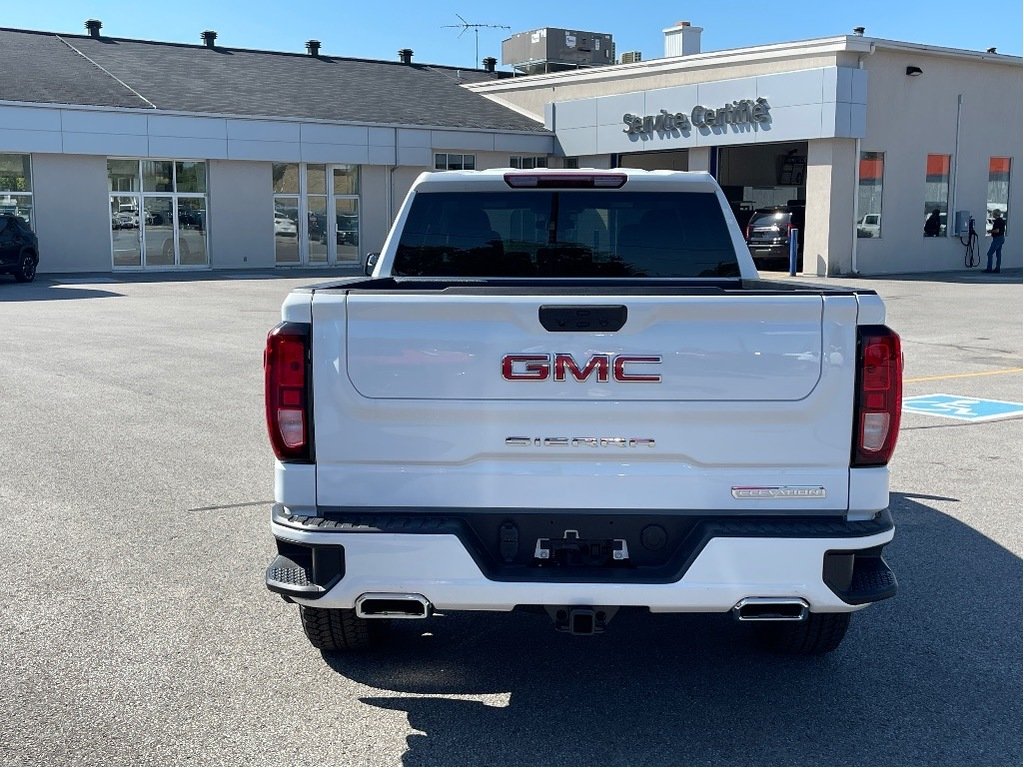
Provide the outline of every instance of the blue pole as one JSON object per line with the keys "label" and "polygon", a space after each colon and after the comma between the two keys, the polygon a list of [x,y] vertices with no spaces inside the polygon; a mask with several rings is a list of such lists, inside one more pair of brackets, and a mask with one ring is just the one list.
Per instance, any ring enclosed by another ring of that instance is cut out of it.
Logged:
{"label": "blue pole", "polygon": [[797,271],[798,243],[798,238],[799,230],[795,228],[791,228],[789,234],[789,276],[795,276]]}

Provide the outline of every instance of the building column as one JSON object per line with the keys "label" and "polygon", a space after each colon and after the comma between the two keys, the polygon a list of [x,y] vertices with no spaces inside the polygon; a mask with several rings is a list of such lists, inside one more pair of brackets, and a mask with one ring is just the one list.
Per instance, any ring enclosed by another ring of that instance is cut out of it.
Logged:
{"label": "building column", "polygon": [[712,148],[708,147],[693,147],[688,150],[688,171],[702,171],[709,172],[710,170]]}
{"label": "building column", "polygon": [[210,268],[217,269],[271,268],[276,265],[275,248],[272,164],[268,162],[232,160],[209,160],[207,164],[208,248]]}
{"label": "building column", "polygon": [[583,169],[590,169],[607,170],[613,168],[610,155],[578,156],[578,168]]}
{"label": "building column", "polygon": [[803,239],[803,273],[824,276],[850,274],[852,270],[853,236],[854,231],[853,216],[856,143],[854,139],[823,139],[808,141],[808,152],[806,178],[806,218]]}
{"label": "building column", "polygon": [[31,181],[33,213],[33,225],[39,241],[39,273],[86,272],[110,272],[112,268],[111,239],[111,214],[107,177],[106,157],[65,154],[34,153],[31,157]]}

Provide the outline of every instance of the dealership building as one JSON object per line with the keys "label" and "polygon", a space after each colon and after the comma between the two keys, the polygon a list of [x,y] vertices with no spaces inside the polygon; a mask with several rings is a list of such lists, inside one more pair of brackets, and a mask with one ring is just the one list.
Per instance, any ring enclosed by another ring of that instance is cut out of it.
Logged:
{"label": "dealership building", "polygon": [[326,56],[312,40],[306,52],[278,53],[223,47],[211,31],[195,46],[106,37],[95,22],[83,36],[0,28],[0,208],[28,218],[40,238],[40,273],[243,269],[279,266],[355,267],[369,251],[379,250],[404,196],[419,172],[442,169],[572,167],[704,170],[716,175],[742,227],[757,209],[784,206],[802,210],[802,272],[829,275],[946,271],[964,268],[967,218],[974,217],[983,267],[987,224],[997,211],[1009,220],[1003,266],[1021,267],[1021,58],[876,39],[862,34],[701,53],[699,29],[682,22],[665,30],[664,58],[517,76],[496,70],[493,58],[476,70],[421,64],[404,48],[395,62]]}

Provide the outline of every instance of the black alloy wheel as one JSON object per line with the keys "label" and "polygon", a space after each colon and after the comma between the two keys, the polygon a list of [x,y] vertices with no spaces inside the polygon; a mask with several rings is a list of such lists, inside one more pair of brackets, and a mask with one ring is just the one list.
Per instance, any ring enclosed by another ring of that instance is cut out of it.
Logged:
{"label": "black alloy wheel", "polygon": [[34,254],[30,252],[26,252],[22,255],[19,267],[14,272],[15,279],[19,282],[30,282],[35,278],[37,262]]}

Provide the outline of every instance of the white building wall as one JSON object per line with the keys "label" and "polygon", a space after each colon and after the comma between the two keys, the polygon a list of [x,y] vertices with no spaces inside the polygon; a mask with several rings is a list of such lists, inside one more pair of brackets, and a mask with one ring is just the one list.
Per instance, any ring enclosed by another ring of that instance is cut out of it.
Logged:
{"label": "white building wall", "polygon": [[578,157],[578,167],[596,169],[600,170],[611,169],[611,159],[609,155],[583,155]]}
{"label": "white building wall", "polygon": [[[405,166],[395,168],[392,177],[392,188],[391,209],[389,223],[394,221],[412,185],[417,177],[428,168],[424,167],[411,167]],[[376,249],[370,248],[371,252]]]}
{"label": "white building wall", "polygon": [[706,147],[701,147],[689,150],[688,157],[688,169],[692,171],[701,171],[710,172],[711,168],[711,149]]}
{"label": "white building wall", "polygon": [[787,72],[797,69],[828,67],[847,64],[851,56],[835,51],[812,53],[797,53],[758,62],[726,60],[721,53],[702,54],[699,61],[679,59],[673,61],[662,59],[614,67],[523,77],[470,86],[469,90],[485,95],[497,102],[535,117],[539,121],[545,119],[545,106],[551,102],[553,93],[557,93],[557,101],[579,100],[618,94],[628,94],[646,90]]}
{"label": "white building wall", "polygon": [[[690,168],[702,169],[710,163],[709,146],[808,139],[807,212],[804,270],[816,274],[921,272],[963,269],[964,248],[957,237],[923,238],[926,155],[954,155],[948,218],[951,232],[955,210],[970,210],[984,229],[989,157],[1011,157],[1010,225],[1003,258],[1007,267],[1022,266],[1022,243],[1021,68],[1018,58],[943,54],[924,47],[880,48],[861,55],[865,72],[853,70],[853,54],[833,52],[678,71],[587,73],[554,89],[560,78],[531,78],[520,109],[536,94],[545,102],[560,102],[549,111],[567,150],[579,133],[574,151],[581,167],[608,167],[613,153],[642,149],[690,149]],[[111,268],[105,159],[109,156],[208,160],[210,171],[210,254],[212,268],[273,267],[270,162],[354,163],[363,166],[361,251],[378,250],[411,184],[421,171],[432,169],[435,152],[475,154],[477,169],[508,167],[510,155],[549,155],[554,150],[552,136],[510,133],[331,124],[89,108],[0,104],[0,151],[32,153],[35,219],[42,251],[41,272],[106,271]],[[721,135],[651,136],[630,142],[622,132],[621,111],[656,112],[664,101],[708,100],[709,104],[750,95],[751,88],[773,101],[771,130]],[[881,238],[853,238],[857,135],[862,136],[861,151],[885,152]],[[501,83],[473,90],[510,100],[519,84]],[[958,95],[963,95],[958,148],[956,125]],[[910,64],[924,70],[920,77],[905,76]],[[984,235],[979,243],[982,259],[990,241]]]}
{"label": "white building wall", "polygon": [[[923,238],[926,162],[927,154],[954,154],[956,149],[957,95],[963,94],[958,163],[956,159],[956,201],[950,195],[948,221],[951,235],[955,209],[969,210],[975,215],[979,232],[984,230],[989,158],[995,156],[1011,157],[1011,186],[1006,243],[1003,250],[1003,266],[1022,266],[1022,222],[1024,218],[1024,200],[1021,196],[1021,179],[1022,71],[1019,63],[1002,63],[880,49],[864,59],[869,78],[867,128],[861,150],[885,152],[881,238],[857,238],[858,271],[865,274],[956,270],[964,268],[964,247],[957,237]],[[985,252],[992,241],[982,235],[979,239],[983,268]],[[917,78],[904,74],[910,64],[924,70]]]}
{"label": "white building wall", "polygon": [[[109,197],[106,156],[32,154],[35,227],[40,240],[40,273],[105,272],[112,270]],[[209,160],[208,164],[208,244],[211,269],[254,269],[274,267],[272,163],[259,161]],[[381,250],[391,225],[413,182],[422,172],[432,170],[432,166],[402,166],[364,165],[362,169],[360,201],[361,231],[360,255]],[[466,152],[475,155],[478,169],[508,167],[509,152]]]}
{"label": "white building wall", "polygon": [[[808,141],[806,184],[806,197],[808,201],[803,242],[803,273],[822,276],[850,274],[853,246],[853,204],[854,200],[853,177],[856,153],[855,140],[838,138]],[[826,201],[825,204],[814,204],[814,201]]]}
{"label": "white building wall", "polygon": [[[825,67],[656,89],[577,100],[563,100],[562,94],[556,94],[548,119],[556,132],[561,151],[568,156],[656,151],[702,147],[771,143],[822,138],[863,136],[865,130],[866,90],[867,77],[863,71],[850,67]],[[770,110],[769,118],[721,125],[704,126],[697,123],[699,106],[717,109],[726,104],[764,99]],[[657,116],[663,112],[684,114],[695,123],[665,130],[631,131],[625,129],[625,117]]]}
{"label": "white building wall", "polygon": [[[707,147],[753,145],[800,139],[808,140],[807,211],[804,270],[812,274],[925,272],[964,269],[964,245],[952,233],[955,210],[970,210],[984,232],[990,157],[1011,157],[1009,225],[1003,260],[1008,267],[1021,267],[1024,213],[1021,147],[1021,62],[1018,58],[851,37],[655,61],[583,72],[551,74],[471,86],[472,90],[546,120],[565,155],[580,156],[580,166],[605,167],[619,153],[690,148],[689,168],[697,170],[709,167]],[[711,105],[751,94],[767,96],[772,104],[772,125],[709,132],[623,133],[623,114],[651,115],[677,104],[705,103]],[[858,161],[856,138],[862,138],[861,151],[885,152],[881,238],[855,238],[855,207]],[[954,158],[948,209],[949,237],[923,238],[926,162],[927,154],[946,154]],[[959,143],[956,130],[958,94],[963,97]],[[982,235],[978,244],[982,260],[991,240]],[[919,77],[906,76],[908,65],[922,68]]]}
{"label": "white building wall", "polygon": [[273,162],[354,164],[362,167],[360,203],[362,253],[380,250],[395,215],[417,175],[433,168],[435,151],[475,155],[477,169],[508,167],[510,155],[552,155],[553,136],[546,134],[334,124],[313,121],[256,119],[83,107],[0,103],[0,151],[33,155],[34,214],[41,252],[40,273],[112,270],[109,200],[106,161],[108,157],[206,160],[208,166],[209,262],[213,269],[269,268],[275,265],[271,166]]}
{"label": "white building wall", "polygon": [[237,268],[268,268],[274,266],[275,256],[274,251],[272,181],[271,164],[263,162],[215,160],[208,162],[209,250],[212,267],[216,269]]}
{"label": "white building wall", "polygon": [[66,153],[135,157],[250,160],[371,165],[433,165],[429,149],[551,154],[554,140],[549,134],[337,124],[319,121],[287,120],[163,113],[153,114],[151,110],[128,110],[92,107],[29,106],[0,103],[0,151]]}
{"label": "white building wall", "polygon": [[388,187],[390,180],[390,170],[383,166],[364,166],[361,171],[360,184],[360,232],[359,257],[364,258],[368,252],[380,252],[391,222],[387,209]]}
{"label": "white building wall", "polygon": [[80,272],[104,272],[112,269],[110,215],[105,157],[39,153],[32,155],[33,218],[40,251],[39,273]]}

